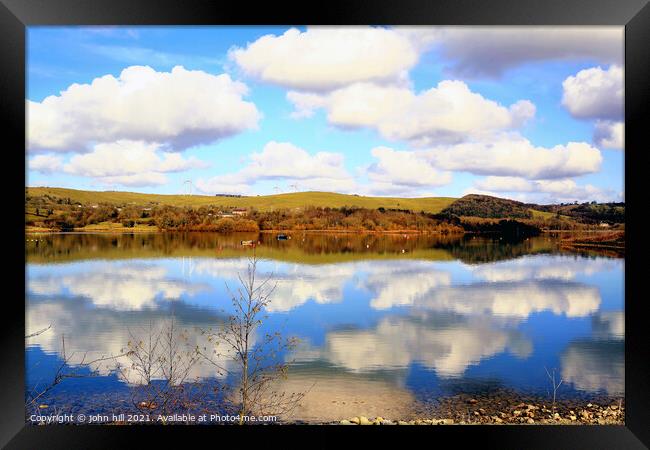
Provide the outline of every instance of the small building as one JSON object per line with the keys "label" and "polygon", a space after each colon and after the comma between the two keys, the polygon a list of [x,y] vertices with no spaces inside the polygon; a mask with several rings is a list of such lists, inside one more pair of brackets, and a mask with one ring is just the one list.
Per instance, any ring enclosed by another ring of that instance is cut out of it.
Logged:
{"label": "small building", "polygon": [[235,208],[232,210],[232,214],[240,216],[244,216],[248,214],[248,211],[244,208]]}

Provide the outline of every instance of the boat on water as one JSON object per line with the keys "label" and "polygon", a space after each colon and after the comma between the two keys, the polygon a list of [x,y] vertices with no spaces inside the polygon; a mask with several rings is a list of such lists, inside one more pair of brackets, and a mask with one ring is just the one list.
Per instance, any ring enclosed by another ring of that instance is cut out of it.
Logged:
{"label": "boat on water", "polygon": [[254,241],[252,240],[243,240],[239,243],[243,246],[252,246],[254,245]]}
{"label": "boat on water", "polygon": [[287,240],[291,237],[285,234],[278,234],[277,236],[277,240]]}

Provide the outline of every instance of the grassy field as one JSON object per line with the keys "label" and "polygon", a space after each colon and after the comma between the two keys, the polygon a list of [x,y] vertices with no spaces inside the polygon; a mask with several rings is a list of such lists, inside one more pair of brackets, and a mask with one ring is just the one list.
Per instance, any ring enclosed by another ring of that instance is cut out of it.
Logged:
{"label": "grassy field", "polygon": [[534,209],[528,209],[532,214],[533,219],[546,220],[550,220],[557,219],[561,220],[565,222],[571,222],[574,220],[570,216],[564,215],[558,215],[552,212],[542,211]]}
{"label": "grassy field", "polygon": [[240,207],[254,207],[261,211],[265,211],[284,208],[299,208],[308,206],[325,207],[360,207],[374,209],[379,207],[438,213],[457,199],[448,197],[407,198],[377,197],[370,197],[323,192],[305,192],[245,197],[233,197],[198,195],[167,195],[112,191],[88,191],[60,188],[38,187],[26,188],[26,194],[30,196],[40,196],[47,195],[63,198],[69,198],[73,202],[78,202],[84,204],[108,203],[116,205],[124,205],[133,204],[137,205],[154,204],[197,207],[210,205],[227,208]]}

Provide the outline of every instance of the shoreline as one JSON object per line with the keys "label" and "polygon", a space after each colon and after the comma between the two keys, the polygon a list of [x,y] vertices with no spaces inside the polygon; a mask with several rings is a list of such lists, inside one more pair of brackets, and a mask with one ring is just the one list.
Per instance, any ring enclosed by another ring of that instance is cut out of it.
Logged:
{"label": "shoreline", "polygon": [[379,416],[370,418],[362,415],[342,418],[336,421],[320,422],[322,424],[349,425],[620,425],[625,426],[625,397],[603,396],[592,396],[585,398],[557,399],[554,404],[551,398],[536,395],[530,396],[506,390],[488,394],[457,394],[436,399],[435,404],[419,403],[410,415],[402,417]]}
{"label": "shoreline", "polygon": [[[439,398],[435,406],[416,403],[410,411],[400,414],[389,413],[373,416],[365,415],[362,410],[356,415],[338,419],[328,418],[300,418],[293,416],[285,418],[280,417],[272,425],[448,425],[593,425],[625,426],[625,401],[623,397],[605,397],[588,399],[558,399],[554,405],[551,398],[530,397],[509,392],[500,392],[490,395],[482,395],[460,394]],[[76,407],[74,413],[84,412],[88,414],[109,414],[96,409],[98,405],[94,403],[92,411]],[[37,406],[41,411],[63,407],[55,401]],[[109,421],[97,424],[112,425],[124,425],[143,424],[143,422]],[[143,414],[138,410],[131,411],[126,402],[117,402],[127,407],[119,412],[127,414]],[[211,410],[209,406],[218,407],[209,401],[201,411]],[[164,413],[164,415],[181,414],[186,411]],[[195,424],[192,422],[173,422],[169,424]],[[154,417],[161,413],[152,410],[149,414]],[[117,405],[113,404],[106,409],[113,411]],[[209,423],[215,425],[233,424],[232,423]],[[153,418],[150,422],[156,422]]]}
{"label": "shoreline", "polygon": [[[109,233],[118,234],[151,233],[159,234],[170,233],[214,233],[226,235],[230,234],[277,233],[291,234],[294,233],[312,233],[319,234],[323,233],[336,234],[393,234],[430,235],[461,236],[466,234],[487,235],[499,234],[499,232],[493,231],[488,231],[482,232],[472,231],[454,232],[444,233],[437,231],[399,230],[378,231],[376,230],[347,230],[333,229],[311,230],[270,230],[248,231],[223,232],[215,231],[192,231],[149,229],[133,229],[127,228],[123,229],[117,228],[112,229],[111,228],[86,230],[82,229],[75,229],[72,231],[61,231],[50,229],[26,229],[25,234],[98,234]],[[606,233],[612,231],[602,230],[540,230],[541,234],[556,233],[566,233],[570,234],[591,233]]]}
{"label": "shoreline", "polygon": [[[149,229],[121,229],[116,227],[115,229],[104,229],[61,231],[45,229],[25,229],[25,235],[66,235],[101,234],[105,235],[116,234],[161,234],[204,233],[216,233],[221,235],[238,234],[285,234],[289,235],[296,234],[319,234],[348,235],[352,234],[396,236],[400,235],[411,236],[427,236],[462,237],[466,235],[491,236],[499,235],[501,233],[490,231],[486,232],[466,231],[462,232],[446,233],[434,231],[400,230],[383,231],[367,230],[266,230],[242,232],[192,231]],[[568,241],[562,239],[559,248],[570,251],[602,250],[604,251],[625,252],[625,245],[614,245],[609,241],[580,242]],[[611,233],[611,231],[603,230],[540,230],[540,235],[561,233],[565,235],[578,235],[586,233],[598,234]]]}

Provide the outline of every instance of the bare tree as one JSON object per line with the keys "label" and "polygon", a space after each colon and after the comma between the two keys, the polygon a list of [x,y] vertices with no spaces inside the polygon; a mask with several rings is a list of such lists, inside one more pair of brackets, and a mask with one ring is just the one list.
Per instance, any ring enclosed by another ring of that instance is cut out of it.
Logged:
{"label": "bare tree", "polygon": [[[205,347],[201,354],[215,366],[220,374],[234,374],[238,384],[237,389],[231,396],[231,407],[240,416],[239,424],[245,423],[245,416],[256,415],[278,415],[287,414],[297,406],[306,393],[287,393],[276,390],[276,382],[286,378],[288,364],[278,361],[278,357],[285,351],[291,350],[299,341],[295,338],[284,339],[279,332],[264,335],[260,342],[255,342],[273,294],[276,284],[271,284],[272,275],[260,281],[256,277],[259,260],[255,253],[249,260],[246,275],[238,274],[239,286],[234,293],[226,284],[234,310],[223,327],[214,332],[204,331],[214,348],[210,354]],[[224,361],[234,362],[234,370],[225,365]]]}
{"label": "bare tree", "polygon": [[124,350],[129,362],[126,366],[118,365],[118,370],[121,374],[123,379],[132,385],[132,402],[135,408],[142,412],[155,412],[165,414],[187,410],[191,405],[197,402],[190,385],[190,375],[193,368],[200,360],[198,351],[189,344],[189,332],[185,329],[179,329],[173,317],[156,327],[151,321],[143,336],[137,336],[129,329],[130,339]]}
{"label": "bare tree", "polygon": [[51,328],[51,324],[47,327],[30,334],[25,336],[25,339],[27,339],[38,336],[38,335],[42,334],[47,331]]}
{"label": "bare tree", "polygon": [[550,371],[545,367],[546,373],[552,386],[553,393],[552,394],[552,410],[555,414],[556,399],[556,395],[557,391],[562,384],[564,379],[560,379],[559,382],[556,382],[556,369],[554,368]]}
{"label": "bare tree", "polygon": [[[53,377],[43,384],[36,384],[30,391],[26,392],[25,405],[26,408],[34,407],[38,401],[46,397],[47,394],[66,379],[73,378],[82,378],[100,375],[101,362],[112,361],[123,356],[123,354],[108,356],[103,356],[93,359],[88,359],[88,352],[84,352],[80,360],[75,361],[76,352],[66,353],[65,335],[61,335],[61,341],[62,348],[61,353],[61,361],[57,366]],[[28,339],[42,334],[50,329],[51,325],[47,327],[24,337]],[[82,372],[82,369],[89,369],[91,372]]]}

